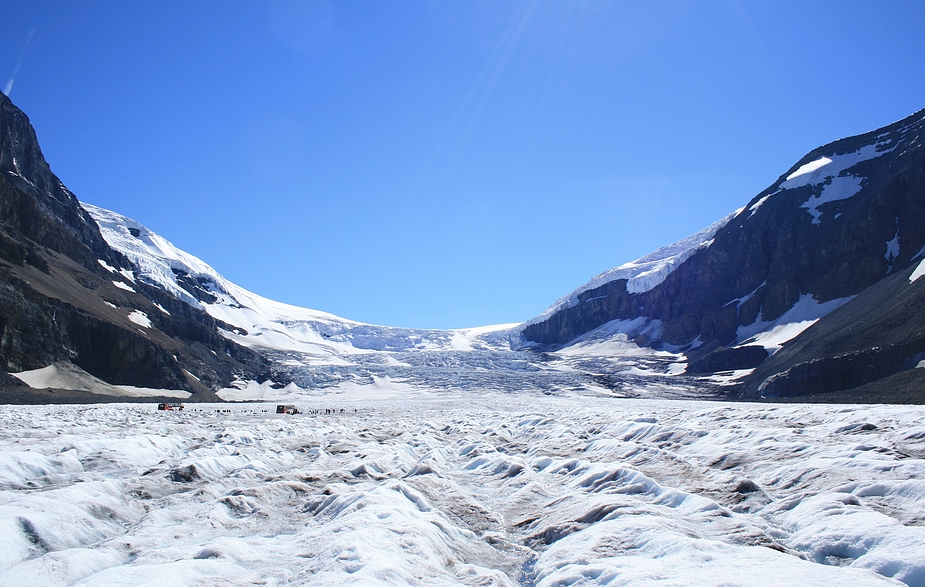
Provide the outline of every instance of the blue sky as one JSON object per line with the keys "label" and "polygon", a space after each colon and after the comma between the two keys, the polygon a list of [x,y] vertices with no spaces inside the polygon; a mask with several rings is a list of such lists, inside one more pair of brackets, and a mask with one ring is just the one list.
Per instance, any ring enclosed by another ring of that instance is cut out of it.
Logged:
{"label": "blue sky", "polygon": [[737,2],[497,1],[175,2],[23,2],[3,0],[0,23],[0,86],[30,118],[52,169],[80,199],[130,216],[208,262],[232,281],[265,296],[367,322],[399,326],[449,328],[526,320],[598,273],[697,231],[750,200],[811,149],[832,140],[876,128],[925,108],[925,2]]}

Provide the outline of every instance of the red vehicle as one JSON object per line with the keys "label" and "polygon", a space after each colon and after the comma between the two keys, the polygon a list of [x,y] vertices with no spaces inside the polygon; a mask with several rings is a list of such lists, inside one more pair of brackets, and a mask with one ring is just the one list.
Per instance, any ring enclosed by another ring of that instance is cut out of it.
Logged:
{"label": "red vehicle", "polygon": [[295,405],[277,405],[276,412],[278,414],[299,414],[300,412]]}
{"label": "red vehicle", "polygon": [[159,403],[157,409],[162,411],[166,411],[183,410],[185,406],[181,403]]}

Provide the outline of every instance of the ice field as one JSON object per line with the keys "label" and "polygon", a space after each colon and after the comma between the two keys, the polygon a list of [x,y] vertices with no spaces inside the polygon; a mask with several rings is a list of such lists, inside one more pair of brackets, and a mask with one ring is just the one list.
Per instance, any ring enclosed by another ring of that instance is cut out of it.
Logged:
{"label": "ice field", "polygon": [[148,404],[0,406],[0,586],[233,585],[487,585],[519,586],[610,585],[925,585],[925,407],[758,404],[500,394],[459,394],[390,400],[320,398],[300,403],[303,415],[277,415],[273,404],[190,404],[184,412],[158,412]]}

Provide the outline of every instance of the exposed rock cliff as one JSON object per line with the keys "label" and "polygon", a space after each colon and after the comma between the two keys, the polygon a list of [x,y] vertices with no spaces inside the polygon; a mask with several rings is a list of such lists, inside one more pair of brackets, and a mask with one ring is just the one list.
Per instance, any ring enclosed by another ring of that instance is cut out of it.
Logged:
{"label": "exposed rock cliff", "polygon": [[69,361],[108,383],[142,387],[189,390],[202,399],[216,399],[212,391],[226,386],[237,376],[249,379],[262,378],[269,369],[264,358],[222,337],[217,330],[222,324],[166,292],[135,280],[133,263],[105,243],[95,222],[72,194],[51,171],[42,154],[27,116],[0,94],[0,367],[9,372],[40,368],[59,361]]}

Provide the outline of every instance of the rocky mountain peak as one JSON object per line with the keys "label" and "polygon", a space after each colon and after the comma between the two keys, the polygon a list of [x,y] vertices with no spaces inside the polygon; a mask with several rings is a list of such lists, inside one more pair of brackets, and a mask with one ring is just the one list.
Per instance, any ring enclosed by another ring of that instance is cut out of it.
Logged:
{"label": "rocky mountain peak", "polygon": [[224,338],[217,330],[223,325],[202,311],[187,305],[173,295],[136,279],[137,269],[127,257],[110,247],[102,236],[98,225],[57,177],[46,162],[28,118],[5,95],[0,95],[0,298],[0,367],[11,372],[37,369],[68,362],[109,384],[190,391],[205,399],[215,399],[213,391],[227,385],[237,377],[260,379],[267,364],[260,356]]}
{"label": "rocky mountain peak", "polygon": [[74,194],[68,190],[51,170],[42,153],[34,130],[27,116],[0,92],[0,181],[7,182],[14,191],[30,196],[27,200],[13,197],[4,199],[0,204],[4,222],[22,231],[24,237],[77,260],[89,270],[96,272],[98,268],[97,260],[101,259],[118,268],[131,268],[130,264],[124,257],[107,246],[95,222],[81,206]]}
{"label": "rocky mountain peak", "polygon": [[697,369],[754,368],[762,353],[727,349],[756,345],[773,354],[787,341],[888,276],[908,268],[925,250],[925,151],[922,146],[925,110],[880,129],[829,143],[808,153],[738,212],[721,221],[709,240],[689,239],[668,247],[680,261],[665,267],[656,284],[647,288],[636,287],[633,276],[620,269],[642,263],[646,258],[605,273],[522,328],[520,345],[543,349],[558,348],[604,325],[647,346],[685,352],[694,363],[716,351],[722,354],[697,364]]}

